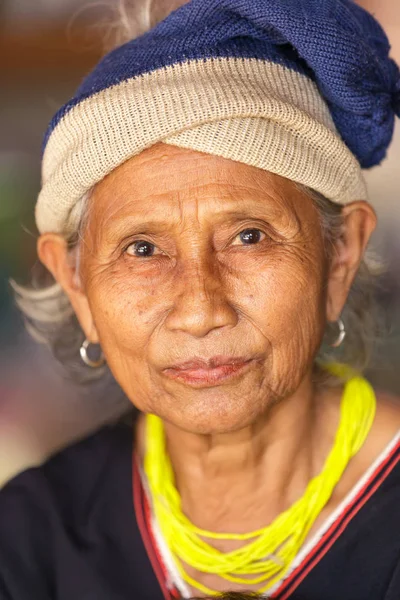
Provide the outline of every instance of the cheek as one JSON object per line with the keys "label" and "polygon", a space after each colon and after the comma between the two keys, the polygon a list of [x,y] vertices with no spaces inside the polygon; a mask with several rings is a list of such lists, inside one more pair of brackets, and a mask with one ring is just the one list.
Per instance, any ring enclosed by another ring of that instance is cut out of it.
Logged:
{"label": "cheek", "polygon": [[131,379],[140,380],[144,386],[148,371],[144,367],[148,359],[148,350],[151,339],[157,326],[162,322],[164,313],[168,304],[168,289],[164,286],[157,285],[149,280],[145,281],[140,278],[110,275],[94,278],[88,291],[89,302],[101,345],[108,364],[114,376],[126,391]]}
{"label": "cheek", "polygon": [[323,333],[325,320],[325,305],[326,291],[323,262],[316,256],[300,255],[294,252],[285,252],[264,262],[262,267],[259,263],[257,271],[247,273],[245,278],[236,284],[236,290],[245,289],[240,301],[241,309],[268,341],[271,350],[273,367],[276,372],[275,379],[280,380],[282,376],[282,371],[292,365],[305,365],[311,362],[320,344]]}

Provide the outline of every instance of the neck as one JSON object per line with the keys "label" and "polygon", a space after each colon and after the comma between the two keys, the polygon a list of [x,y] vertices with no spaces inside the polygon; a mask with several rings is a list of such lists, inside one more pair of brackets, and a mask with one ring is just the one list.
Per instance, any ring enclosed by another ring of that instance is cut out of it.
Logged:
{"label": "neck", "polygon": [[218,532],[244,533],[266,525],[287,508],[303,494],[308,482],[321,470],[332,443],[337,421],[333,425],[327,437],[325,424],[322,395],[314,389],[310,373],[292,395],[274,406],[257,422],[242,430],[226,434],[204,435],[189,433],[166,422],[165,429],[168,451],[175,475],[176,484],[181,496],[183,511],[196,526]]}

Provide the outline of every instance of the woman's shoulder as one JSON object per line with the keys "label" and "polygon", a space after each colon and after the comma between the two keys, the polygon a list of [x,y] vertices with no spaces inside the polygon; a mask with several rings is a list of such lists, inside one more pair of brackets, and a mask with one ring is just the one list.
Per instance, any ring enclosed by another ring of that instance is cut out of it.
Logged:
{"label": "woman's shoulder", "polygon": [[[119,533],[126,525],[122,520],[129,521],[129,511],[132,500],[131,458],[132,454],[132,429],[125,425],[107,426],[98,432],[60,452],[41,466],[28,469],[10,481],[0,492],[0,598],[17,598],[21,600],[45,600],[56,596],[47,590],[54,584],[55,572],[65,591],[71,586],[71,597],[79,597],[82,586],[87,585],[87,567],[81,558],[83,548],[93,543],[93,554],[98,554],[97,545],[94,541],[98,539],[102,530],[111,540],[114,529]],[[103,526],[106,515],[110,515],[107,524]]]}
{"label": "woman's shoulder", "polygon": [[111,600],[128,597],[143,598],[157,597],[157,582],[146,554],[134,509],[132,455],[133,427],[126,425],[110,426],[62,451],[40,467],[28,469],[9,482],[0,493],[0,600],[68,600],[72,598],[83,600]]}
{"label": "woman's shoulder", "polygon": [[[386,466],[390,461],[390,468],[387,472],[388,477],[380,478],[381,482],[386,481],[384,499],[381,494],[374,494],[373,498],[381,503],[382,499],[390,504],[393,497],[393,503],[392,509],[397,511],[396,505],[400,498],[400,399],[394,395],[374,389],[377,402],[376,405],[376,414],[370,431],[363,445],[357,454],[353,457],[336,488],[334,496],[335,505],[341,503],[356,486],[368,476],[368,480],[377,477],[383,470],[386,474]],[[400,528],[400,519],[396,526]]]}
{"label": "woman's shoulder", "polygon": [[[373,424],[370,432],[363,446],[355,458],[351,461],[351,468],[348,469],[348,474],[351,485],[362,477],[364,473],[371,469],[374,465],[384,461],[386,456],[391,454],[400,445],[400,399],[395,395],[388,392],[375,389],[376,403],[376,412]],[[400,485],[400,472],[397,485]]]}
{"label": "woman's shoulder", "polygon": [[[51,501],[58,504],[59,510],[67,509],[71,504],[72,496],[77,501],[83,499],[97,483],[99,479],[117,475],[118,466],[130,460],[132,444],[132,430],[127,424],[119,424],[109,425],[85,438],[78,441],[57,453],[40,466],[28,468],[9,481],[0,491],[0,524],[2,518],[11,517],[11,513],[15,512],[21,504],[25,505],[38,503],[42,507]],[[3,509],[9,504],[8,511]]]}
{"label": "woman's shoulder", "polygon": [[377,409],[372,432],[374,443],[378,449],[385,446],[392,441],[394,437],[400,433],[400,397],[394,394],[385,391],[375,390],[377,402]]}
{"label": "woman's shoulder", "polygon": [[379,389],[375,389],[375,395],[376,393],[378,411],[377,412],[377,417],[381,422],[383,426],[400,429],[400,395]]}
{"label": "woman's shoulder", "polygon": [[122,478],[130,474],[132,434],[128,426],[119,424],[108,426],[60,451],[40,466],[28,468],[9,481],[0,491],[0,556],[2,541],[12,536],[15,538],[18,532],[29,531],[35,536],[35,522],[46,522],[51,528],[62,522],[71,527],[82,518],[82,514],[88,514],[107,491]]}

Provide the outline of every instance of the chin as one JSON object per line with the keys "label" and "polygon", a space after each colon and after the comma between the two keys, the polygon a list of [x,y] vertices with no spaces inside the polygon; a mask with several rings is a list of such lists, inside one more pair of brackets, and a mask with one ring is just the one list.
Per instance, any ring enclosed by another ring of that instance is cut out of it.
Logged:
{"label": "chin", "polygon": [[240,399],[227,397],[225,394],[221,394],[219,398],[214,395],[214,397],[200,400],[198,399],[184,405],[179,409],[175,406],[172,412],[163,411],[159,416],[177,427],[190,433],[201,435],[212,435],[233,433],[250,426],[258,420],[265,411],[267,407],[262,407],[255,398],[253,403],[250,397]]}
{"label": "chin", "polygon": [[177,427],[188,432],[205,435],[231,433],[238,431],[251,425],[259,419],[267,410],[269,405],[273,400],[270,396],[270,390],[264,383],[264,374],[258,363],[256,368],[249,368],[245,372],[221,381],[216,384],[205,382],[174,380],[163,378],[158,382],[161,386],[151,395],[156,402],[150,407],[150,411]]}

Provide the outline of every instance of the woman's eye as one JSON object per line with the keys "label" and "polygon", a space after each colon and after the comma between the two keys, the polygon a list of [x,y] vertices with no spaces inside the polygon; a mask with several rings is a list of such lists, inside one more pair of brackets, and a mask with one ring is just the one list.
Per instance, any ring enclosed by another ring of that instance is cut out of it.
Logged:
{"label": "woman's eye", "polygon": [[254,228],[250,228],[242,231],[236,237],[233,245],[248,245],[257,244],[265,238],[265,234],[261,230]]}
{"label": "woman's eye", "polygon": [[153,256],[156,252],[156,246],[153,244],[144,240],[140,240],[131,244],[130,244],[126,250],[127,254],[138,257],[149,257]]}

